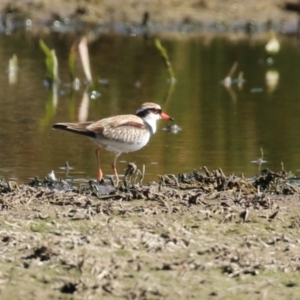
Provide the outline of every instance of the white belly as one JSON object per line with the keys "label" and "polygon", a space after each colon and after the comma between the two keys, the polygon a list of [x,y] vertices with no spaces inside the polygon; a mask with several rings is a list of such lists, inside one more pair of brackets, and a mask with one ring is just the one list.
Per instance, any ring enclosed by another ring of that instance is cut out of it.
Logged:
{"label": "white belly", "polygon": [[148,142],[150,138],[150,133],[148,134],[144,134],[143,137],[133,142],[124,141],[120,141],[110,140],[103,138],[100,137],[95,139],[92,139],[97,145],[104,148],[109,151],[117,153],[122,153],[133,152],[138,150],[144,147]]}

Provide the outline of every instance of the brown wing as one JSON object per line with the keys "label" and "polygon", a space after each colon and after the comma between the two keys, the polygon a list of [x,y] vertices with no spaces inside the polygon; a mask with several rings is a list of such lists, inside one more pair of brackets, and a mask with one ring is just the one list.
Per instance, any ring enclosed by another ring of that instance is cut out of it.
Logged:
{"label": "brown wing", "polygon": [[52,126],[53,129],[59,129],[72,132],[90,137],[95,137],[95,132],[91,131],[92,130],[86,129],[94,122],[83,122],[81,123],[57,123]]}
{"label": "brown wing", "polygon": [[88,126],[87,129],[94,132],[98,137],[102,137],[111,140],[123,142],[134,142],[138,139],[145,133],[146,127],[142,119],[135,115],[119,115],[112,117],[102,119]]}

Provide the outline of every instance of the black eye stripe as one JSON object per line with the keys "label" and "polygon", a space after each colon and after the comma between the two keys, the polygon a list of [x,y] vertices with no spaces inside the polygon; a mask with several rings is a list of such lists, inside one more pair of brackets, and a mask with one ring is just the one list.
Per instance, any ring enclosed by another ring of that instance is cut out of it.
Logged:
{"label": "black eye stripe", "polygon": [[154,114],[160,114],[162,113],[162,109],[160,108],[146,107],[148,108],[144,108],[137,111],[136,115],[137,115],[142,118],[146,116],[151,112]]}

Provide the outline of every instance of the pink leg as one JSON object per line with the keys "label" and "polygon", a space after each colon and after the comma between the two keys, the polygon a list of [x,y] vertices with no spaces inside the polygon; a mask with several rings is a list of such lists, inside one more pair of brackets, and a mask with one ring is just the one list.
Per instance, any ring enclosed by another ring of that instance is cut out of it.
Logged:
{"label": "pink leg", "polygon": [[100,160],[99,153],[101,149],[102,148],[97,148],[95,152],[96,154],[98,165],[98,169],[97,178],[98,182],[102,181],[103,177],[103,173],[101,169]]}
{"label": "pink leg", "polygon": [[117,159],[120,154],[116,153],[114,159],[114,160],[112,164],[112,168],[116,179],[116,185],[118,184],[120,180],[119,179],[116,167]]}

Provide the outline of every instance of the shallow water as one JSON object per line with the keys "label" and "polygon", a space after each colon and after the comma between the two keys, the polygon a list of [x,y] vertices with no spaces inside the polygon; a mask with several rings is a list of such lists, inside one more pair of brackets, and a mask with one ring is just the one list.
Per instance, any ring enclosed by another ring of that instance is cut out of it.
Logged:
{"label": "shallow water", "polygon": [[[56,97],[44,84],[45,72],[44,55],[38,44],[40,36],[22,31],[10,35],[0,34],[0,99],[1,111],[0,144],[0,176],[23,182],[34,176],[42,178],[53,170],[58,177],[78,179],[82,180],[95,178],[97,165],[94,153],[95,145],[86,138],[71,133],[51,130],[51,125],[56,122],[72,122],[84,117],[91,121],[116,114],[133,113],[142,102],[149,101],[160,103],[165,111],[175,118],[175,123],[183,129],[174,134],[162,129],[172,122],[160,121],[157,132],[146,147],[137,152],[120,155],[117,171],[122,174],[128,162],[135,162],[140,169],[144,163],[146,170],[145,182],[157,179],[157,174],[188,172],[206,165],[209,169],[222,168],[225,173],[243,174],[250,176],[258,173],[258,165],[250,162],[261,157],[260,147],[267,162],[263,167],[279,170],[283,161],[285,169],[296,173],[300,165],[299,117],[300,113],[300,49],[297,41],[292,38],[281,37],[281,51],[274,57],[274,64],[267,63],[264,47],[265,42],[246,37],[238,40],[218,36],[208,39],[201,38],[161,40],[168,51],[177,79],[173,92],[168,95],[169,89],[168,74],[162,60],[151,39],[147,40],[140,36],[102,35],[89,46],[92,73],[98,84],[96,90],[100,93],[100,97],[83,102],[85,86],[83,72],[79,58],[77,64],[77,74],[82,83],[80,90],[75,92],[71,87],[68,69],[68,52],[77,35],[73,34],[53,33],[43,37],[44,41],[55,50],[59,61],[59,75],[61,80]],[[234,79],[241,70],[246,81],[240,87],[234,83],[228,89],[221,83],[235,61],[239,63]],[[14,53],[18,56],[19,68],[14,83],[9,83],[8,62]],[[101,158],[104,174],[111,175],[112,153],[103,152]],[[73,168],[67,176],[61,168],[67,160]],[[277,84],[267,85],[266,75],[271,77]]]}

